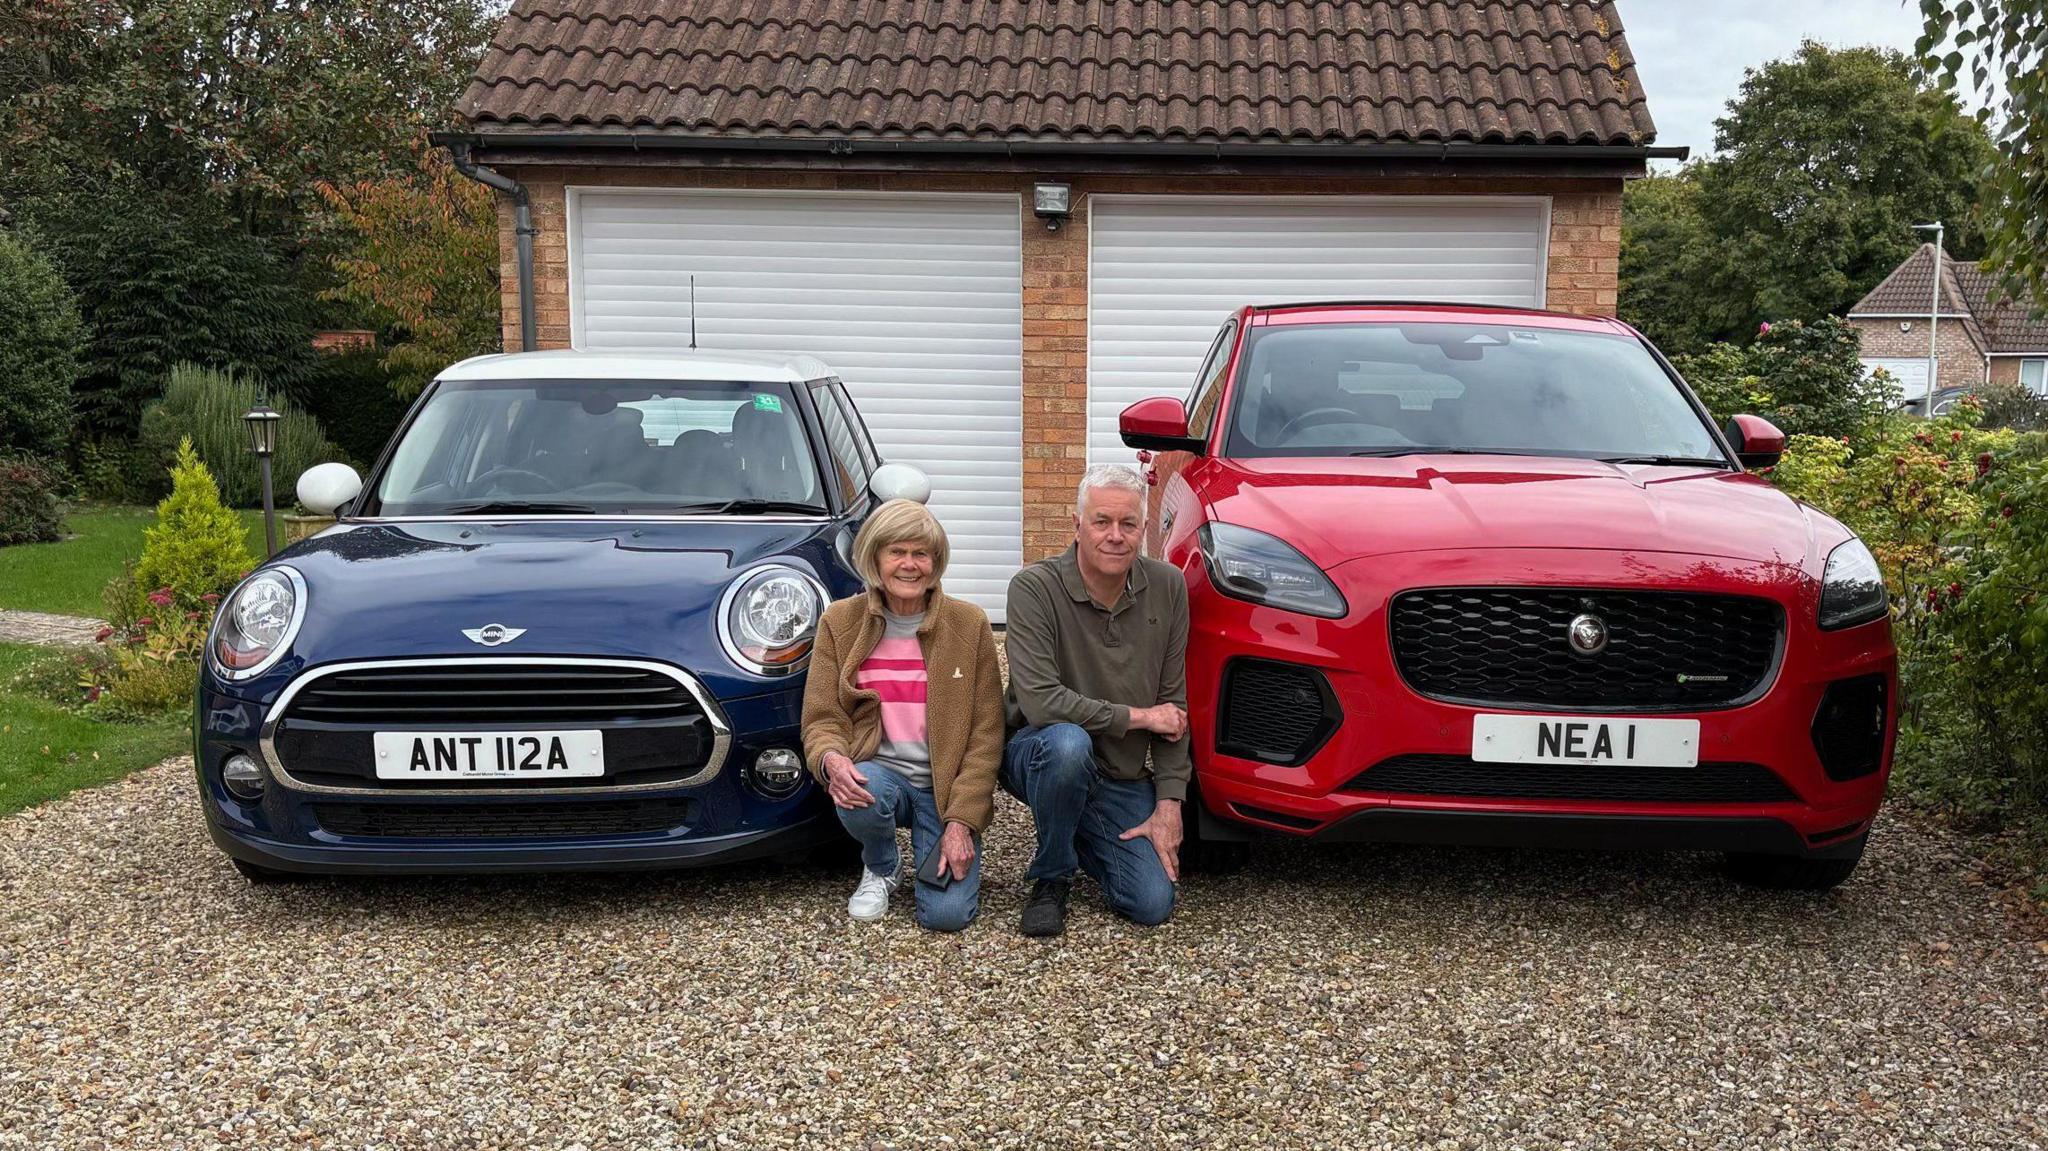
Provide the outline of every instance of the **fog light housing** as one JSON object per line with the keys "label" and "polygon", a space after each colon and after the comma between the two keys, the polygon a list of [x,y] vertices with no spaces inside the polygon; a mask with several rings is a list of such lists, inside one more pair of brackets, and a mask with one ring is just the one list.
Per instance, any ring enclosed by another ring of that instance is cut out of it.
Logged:
{"label": "fog light housing", "polygon": [[781,797],[791,794],[800,787],[805,775],[801,757],[796,751],[783,748],[765,750],[754,760],[749,773],[750,781],[758,792],[770,797]]}
{"label": "fog light housing", "polygon": [[1872,775],[1882,766],[1888,714],[1888,680],[1880,673],[1837,681],[1828,686],[1811,726],[1811,738],[1827,777],[1839,783]]}
{"label": "fog light housing", "polygon": [[237,798],[247,801],[261,800],[266,782],[262,768],[247,754],[237,753],[230,756],[224,763],[221,770],[222,781],[226,789]]}

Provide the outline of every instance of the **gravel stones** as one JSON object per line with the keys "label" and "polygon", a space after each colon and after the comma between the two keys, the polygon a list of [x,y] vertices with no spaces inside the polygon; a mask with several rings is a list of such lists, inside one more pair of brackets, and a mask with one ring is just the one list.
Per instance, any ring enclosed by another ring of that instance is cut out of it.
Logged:
{"label": "gravel stones", "polygon": [[1278,846],[1259,851],[1242,876],[1191,880],[1173,923],[1150,931],[1117,921],[1083,882],[1065,938],[1038,942],[1015,935],[1030,847],[1028,815],[1005,797],[989,840],[982,920],[957,937],[919,932],[902,898],[879,925],[850,924],[842,908],[854,876],[765,863],[664,874],[339,881],[253,889],[207,841],[186,761],[0,821],[0,1148],[927,1148],[939,1147],[2030,1148],[2048,1147],[2048,950],[2005,917],[1945,839],[1888,818],[1856,879],[1820,900],[1738,889],[1701,857]]}

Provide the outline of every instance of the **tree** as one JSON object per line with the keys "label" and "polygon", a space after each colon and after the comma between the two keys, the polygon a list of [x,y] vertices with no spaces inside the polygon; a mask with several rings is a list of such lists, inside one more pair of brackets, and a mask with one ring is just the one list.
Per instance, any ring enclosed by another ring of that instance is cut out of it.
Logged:
{"label": "tree", "polygon": [[319,188],[342,238],[340,250],[330,260],[342,283],[328,295],[367,308],[394,336],[383,362],[394,392],[405,398],[416,394],[438,371],[460,358],[499,349],[501,342],[496,200],[488,189],[461,176],[438,150],[421,149],[417,173],[346,185],[323,183]]}
{"label": "tree", "polygon": [[[2048,309],[2048,0],[1920,0],[1926,28],[1916,47],[1929,69],[1953,85],[1963,75],[1966,55],[1973,57],[1968,71],[1973,91],[1987,98],[2003,85],[2000,122],[1993,136],[1999,161],[1989,172],[1983,210],[1989,262],[2002,273],[2004,289],[2018,299],[2031,300],[2037,309]],[[1977,117],[1980,126],[1991,122],[1990,105]],[[1940,46],[1951,43],[1954,49],[1942,53]]]}
{"label": "tree", "polygon": [[87,335],[73,296],[50,261],[21,238],[0,231],[0,333],[6,333],[0,340],[0,455],[14,449],[52,459],[62,451],[72,423],[72,393]]}
{"label": "tree", "polygon": [[1689,166],[1671,175],[1654,175],[1628,184],[1624,193],[1619,278],[1619,314],[1670,355],[1699,351],[1707,342],[1698,298],[1699,256],[1707,248],[1704,223],[1700,216],[1697,166]]}
{"label": "tree", "polygon": [[1679,333],[1688,342],[1749,338],[1763,322],[1816,319],[1845,311],[1907,256],[1919,241],[1911,225],[1933,219],[1949,221],[1951,251],[1972,258],[1981,242],[1969,223],[1992,145],[1951,94],[1936,87],[1903,54],[1876,48],[1835,49],[1808,41],[1795,56],[1752,70],[1717,126],[1715,154],[1680,173],[1695,186],[1690,192],[1643,181],[1630,191],[1644,249],[1624,256],[1639,273],[1629,279],[1622,307],[1653,330]]}

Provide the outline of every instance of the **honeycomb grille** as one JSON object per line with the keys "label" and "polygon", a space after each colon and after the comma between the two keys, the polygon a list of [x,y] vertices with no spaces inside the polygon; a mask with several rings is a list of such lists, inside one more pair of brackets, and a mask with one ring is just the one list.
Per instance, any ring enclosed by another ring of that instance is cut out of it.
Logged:
{"label": "honeycomb grille", "polygon": [[1224,676],[1218,747],[1224,754],[1272,763],[1293,765],[1307,761],[1334,729],[1338,715],[1322,674],[1310,668],[1263,660],[1238,660],[1231,663]]}
{"label": "honeycomb grille", "polygon": [[1798,799],[1779,776],[1761,765],[1746,763],[1704,763],[1692,768],[1577,764],[1565,765],[1489,763],[1451,755],[1409,755],[1386,760],[1351,779],[1343,789],[1347,791],[1456,797],[1711,804],[1753,804],[1791,802]]}
{"label": "honeycomb grille", "polygon": [[[1559,708],[1623,708],[1631,710],[1699,710],[1734,706],[1756,696],[1774,668],[1783,630],[1783,610],[1773,601],[1752,597],[1664,592],[1529,588],[1462,588],[1405,592],[1394,599],[1391,610],[1392,647],[1400,675],[1419,694],[1449,702]],[[1581,614],[1595,616],[1606,626],[1606,646],[1594,654],[1580,654],[1569,642],[1570,623]]]}

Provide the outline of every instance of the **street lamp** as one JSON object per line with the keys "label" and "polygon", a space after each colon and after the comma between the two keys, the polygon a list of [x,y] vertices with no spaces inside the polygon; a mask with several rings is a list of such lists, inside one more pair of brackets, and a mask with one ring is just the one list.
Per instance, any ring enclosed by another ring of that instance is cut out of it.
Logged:
{"label": "street lamp", "polygon": [[1922,232],[1930,231],[1935,232],[1933,264],[1933,286],[1930,319],[1930,340],[1928,357],[1927,386],[1924,411],[1928,414],[1932,414],[1937,385],[1938,363],[1936,338],[1937,334],[1943,265],[1945,225],[1938,221],[1930,224],[1915,225],[1914,230]]}
{"label": "street lamp", "polygon": [[266,541],[266,559],[275,556],[276,540],[271,459],[275,451],[278,426],[281,420],[280,414],[269,406],[260,403],[243,416],[249,432],[251,448],[259,460]]}

